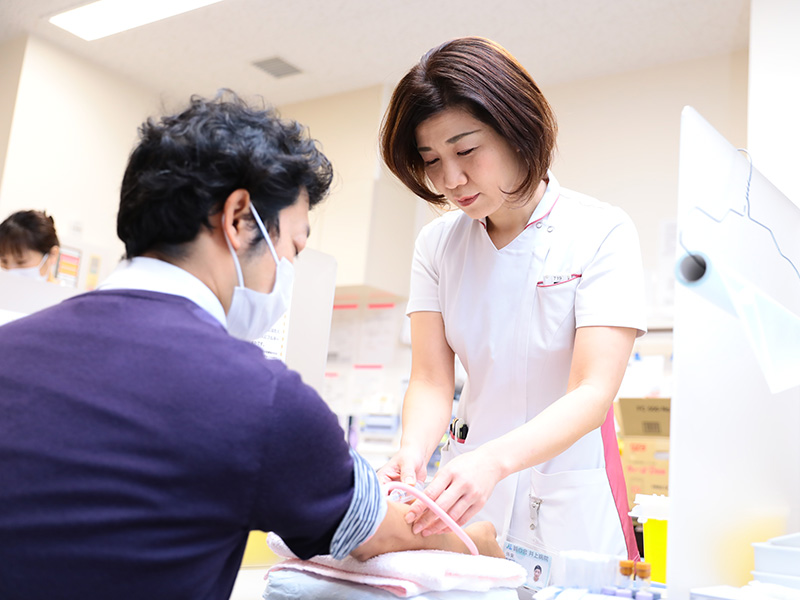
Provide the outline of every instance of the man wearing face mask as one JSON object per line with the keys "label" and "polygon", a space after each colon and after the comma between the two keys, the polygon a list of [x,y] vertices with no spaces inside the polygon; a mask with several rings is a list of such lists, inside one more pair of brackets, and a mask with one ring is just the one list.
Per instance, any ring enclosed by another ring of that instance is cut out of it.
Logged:
{"label": "man wearing face mask", "polygon": [[[99,289],[0,327],[0,579],[0,598],[7,600],[68,597],[130,599],[153,598],[225,598],[229,597],[250,529],[273,531],[302,559],[321,553],[364,559],[385,551],[428,547],[467,552],[454,535],[415,537],[403,520],[407,507],[385,501],[374,472],[345,442],[337,420],[317,394],[279,361],[268,361],[250,340],[261,336],[287,308],[295,256],[307,244],[309,208],[321,201],[332,181],[331,165],[298,123],[281,121],[273,111],[251,108],[230,93],[211,100],[193,98],[185,112],[144,123],[123,180],[116,230],[126,247],[126,259]],[[499,554],[492,526],[482,525],[469,532],[483,552]]]}

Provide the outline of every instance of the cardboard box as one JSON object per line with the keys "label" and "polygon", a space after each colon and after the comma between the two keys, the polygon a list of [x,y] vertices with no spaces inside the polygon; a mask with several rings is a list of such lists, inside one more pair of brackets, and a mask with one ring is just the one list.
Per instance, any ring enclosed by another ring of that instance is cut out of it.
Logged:
{"label": "cardboard box", "polygon": [[668,495],[669,451],[669,428],[670,398],[620,398],[615,405],[615,413],[620,429],[618,433],[623,471],[626,481],[629,507],[633,507],[635,494],[651,494]]}

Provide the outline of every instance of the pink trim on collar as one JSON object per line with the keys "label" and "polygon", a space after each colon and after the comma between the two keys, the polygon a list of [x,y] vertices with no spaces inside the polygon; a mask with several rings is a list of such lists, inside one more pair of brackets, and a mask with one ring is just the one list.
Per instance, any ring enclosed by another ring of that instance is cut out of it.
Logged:
{"label": "pink trim on collar", "polygon": [[[543,220],[549,216],[557,202],[560,198],[560,193],[556,198],[551,206],[548,210],[544,215],[537,219],[528,223],[523,230],[523,231],[532,225]],[[486,229],[486,223],[481,218],[477,221]]]}
{"label": "pink trim on collar", "polygon": [[533,225],[538,222],[541,221],[549,216],[557,202],[560,198],[560,193],[556,198],[551,206],[545,214],[541,217],[540,218],[530,222],[525,228],[526,229],[532,225]]}

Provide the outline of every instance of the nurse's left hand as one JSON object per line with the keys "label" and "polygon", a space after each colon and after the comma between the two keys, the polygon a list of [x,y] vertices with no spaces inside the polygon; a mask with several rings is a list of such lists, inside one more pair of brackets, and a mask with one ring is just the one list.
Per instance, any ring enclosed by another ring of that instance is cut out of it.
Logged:
{"label": "nurse's left hand", "polygon": [[[461,526],[471,519],[485,504],[501,477],[498,461],[480,448],[457,457],[441,468],[424,491]],[[424,506],[418,499],[412,505],[406,516],[406,521],[413,524],[413,532],[426,536],[443,532],[448,530],[447,526],[431,511]]]}

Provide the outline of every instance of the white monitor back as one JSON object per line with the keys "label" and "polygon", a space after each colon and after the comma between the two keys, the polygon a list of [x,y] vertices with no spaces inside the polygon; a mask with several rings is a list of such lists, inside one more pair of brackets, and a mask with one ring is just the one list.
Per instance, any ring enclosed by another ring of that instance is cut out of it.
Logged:
{"label": "white monitor back", "polygon": [[322,395],[330,334],[336,280],[337,264],[334,257],[307,247],[295,260],[295,280],[293,289],[287,338],[286,363],[288,367],[300,373],[304,381]]}
{"label": "white monitor back", "polygon": [[[688,281],[677,269],[674,330],[674,394],[672,398],[667,565],[669,597],[688,600],[692,588],[720,584],[741,586],[753,579],[753,543],[800,529],[800,388],[793,383],[787,364],[800,376],[800,273],[800,209],[751,166],[746,155],[732,146],[691,107],[682,112],[681,130],[677,265],[686,265],[687,252],[705,257],[707,272],[700,281]],[[748,177],[750,181],[749,210],[747,203]]]}
{"label": "white monitor back", "polygon": [[65,299],[78,293],[75,288],[65,287],[53,283],[43,282],[21,277],[5,271],[0,271],[0,325],[15,319],[58,303]]}

